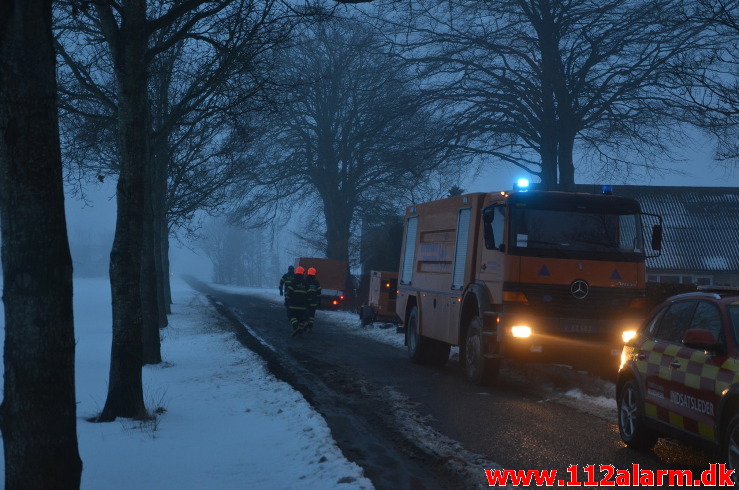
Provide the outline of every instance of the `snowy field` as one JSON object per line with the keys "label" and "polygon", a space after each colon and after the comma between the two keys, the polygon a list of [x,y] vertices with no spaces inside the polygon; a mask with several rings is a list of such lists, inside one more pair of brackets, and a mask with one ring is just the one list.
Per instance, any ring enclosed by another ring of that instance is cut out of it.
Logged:
{"label": "snowy field", "polygon": [[[75,279],[76,378],[79,449],[83,462],[82,489],[158,490],[275,488],[368,489],[374,488],[359,466],[346,460],[332,438],[324,419],[290,386],[268,374],[261,359],[213,326],[219,319],[207,301],[183,282],[173,283],[173,313],[170,317],[170,326],[163,330],[162,353],[164,364],[144,367],[143,373],[146,403],[149,410],[162,409],[163,413],[153,422],[140,423],[125,419],[105,424],[96,424],[85,421],[100,412],[106,400],[111,342],[110,288],[107,280]],[[4,479],[4,463],[0,468],[0,478]]]}

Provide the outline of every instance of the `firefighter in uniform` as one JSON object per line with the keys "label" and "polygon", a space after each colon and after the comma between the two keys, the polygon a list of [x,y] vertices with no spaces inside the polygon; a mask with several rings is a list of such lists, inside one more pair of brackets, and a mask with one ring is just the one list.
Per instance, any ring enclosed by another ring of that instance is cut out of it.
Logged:
{"label": "firefighter in uniform", "polygon": [[284,303],[286,310],[288,319],[290,318],[289,299],[289,292],[288,288],[294,277],[294,268],[291,264],[288,268],[287,273],[283,274],[280,280],[279,286],[279,290],[280,296],[284,296]]}
{"label": "firefighter in uniform", "polygon": [[288,287],[289,295],[289,302],[290,322],[293,329],[292,336],[301,336],[306,328],[306,310],[308,305],[307,290],[307,285],[304,278],[305,269],[300,266],[295,269],[295,273],[293,279]]}
{"label": "firefighter in uniform", "polygon": [[320,284],[316,278],[316,269],[312,267],[308,269],[306,278],[308,303],[307,312],[307,332],[312,332],[313,326],[315,319],[315,313],[320,301],[321,293],[321,288]]}

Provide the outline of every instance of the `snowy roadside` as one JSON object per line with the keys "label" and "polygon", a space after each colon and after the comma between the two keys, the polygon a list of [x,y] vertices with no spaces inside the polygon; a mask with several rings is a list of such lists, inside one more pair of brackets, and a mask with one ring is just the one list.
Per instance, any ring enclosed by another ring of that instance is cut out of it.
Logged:
{"label": "snowy roadside", "polygon": [[[82,489],[153,489],[334,488],[371,489],[373,485],[363,474],[362,468],[346,459],[335,443],[325,421],[299,393],[267,372],[261,358],[244,348],[230,335],[215,327],[216,322],[223,321],[201,295],[179,280],[173,282],[174,304],[169,326],[163,330],[162,354],[164,361],[161,365],[144,367],[143,374],[147,408],[161,412],[154,421],[143,423],[125,420],[104,424],[89,423],[86,419],[100,412],[106,399],[111,341],[110,287],[107,279],[75,279],[76,378],[79,450],[83,462]],[[5,479],[3,464],[0,468],[0,479]]]}

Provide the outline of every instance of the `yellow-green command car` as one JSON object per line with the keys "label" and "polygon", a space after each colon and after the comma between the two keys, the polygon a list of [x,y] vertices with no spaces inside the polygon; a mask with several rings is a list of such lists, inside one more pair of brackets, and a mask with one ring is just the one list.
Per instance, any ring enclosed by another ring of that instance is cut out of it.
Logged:
{"label": "yellow-green command car", "polygon": [[696,292],[673,296],[655,308],[634,337],[625,343],[617,383],[618,424],[621,437],[627,446],[637,449],[650,449],[656,444],[658,437],[667,436],[714,450],[734,473],[734,482],[739,466],[739,288],[722,288],[714,286]]}

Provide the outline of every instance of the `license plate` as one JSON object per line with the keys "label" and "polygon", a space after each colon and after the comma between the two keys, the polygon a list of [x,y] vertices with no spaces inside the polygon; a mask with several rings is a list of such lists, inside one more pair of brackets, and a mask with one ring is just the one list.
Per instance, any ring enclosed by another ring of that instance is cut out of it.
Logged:
{"label": "license plate", "polygon": [[593,333],[594,329],[592,325],[585,323],[570,323],[564,325],[562,329],[563,333],[575,333],[584,334]]}

